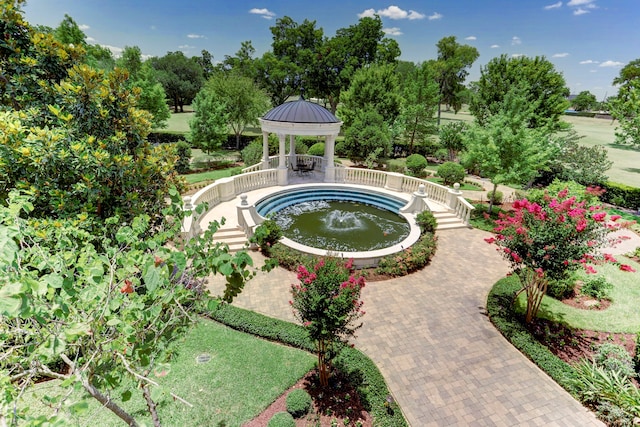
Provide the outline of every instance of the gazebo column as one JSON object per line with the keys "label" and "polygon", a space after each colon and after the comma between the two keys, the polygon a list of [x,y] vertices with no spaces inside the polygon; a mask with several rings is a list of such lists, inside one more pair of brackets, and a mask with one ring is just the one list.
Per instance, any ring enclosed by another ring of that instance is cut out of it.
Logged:
{"label": "gazebo column", "polygon": [[279,154],[278,177],[278,185],[283,186],[288,184],[287,169],[285,154],[285,149],[286,135],[282,133],[278,134],[279,144]]}
{"label": "gazebo column", "polygon": [[290,145],[289,150],[289,164],[291,165],[295,165],[297,164],[297,160],[295,146],[295,135],[291,134],[289,137],[289,141]]}
{"label": "gazebo column", "polygon": [[335,182],[334,152],[336,135],[335,134],[331,135],[327,135],[325,142],[325,154],[324,158],[325,164],[325,182]]}
{"label": "gazebo column", "polygon": [[268,142],[269,132],[265,131],[262,132],[263,138],[263,154],[262,169],[264,170],[269,169],[269,146]]}

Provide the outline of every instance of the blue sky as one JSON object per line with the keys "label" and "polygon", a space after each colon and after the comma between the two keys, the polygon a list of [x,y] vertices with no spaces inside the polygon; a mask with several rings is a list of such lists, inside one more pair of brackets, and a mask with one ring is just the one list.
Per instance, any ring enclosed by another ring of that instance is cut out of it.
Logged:
{"label": "blue sky", "polygon": [[316,27],[324,30],[325,36],[333,37],[337,29],[356,24],[361,16],[381,15],[386,33],[398,42],[402,52],[401,59],[416,62],[435,58],[437,54],[435,45],[441,38],[452,35],[460,42],[475,46],[480,54],[467,81],[478,80],[481,67],[500,54],[514,55],[545,56],[562,72],[572,93],[589,90],[600,99],[616,94],[617,89],[610,84],[624,65],[640,56],[640,0],[433,0],[429,1],[281,0],[182,0],[28,0],[24,10],[28,22],[56,27],[67,13],[82,27],[90,42],[108,46],[116,53],[125,46],[139,46],[145,55],[161,56],[170,51],[182,50],[187,56],[199,55],[202,49],[207,49],[217,62],[238,51],[242,41],[251,40],[258,57],[270,48],[272,37],[269,27],[274,26],[277,19],[287,15],[300,24],[305,18],[316,22]]}

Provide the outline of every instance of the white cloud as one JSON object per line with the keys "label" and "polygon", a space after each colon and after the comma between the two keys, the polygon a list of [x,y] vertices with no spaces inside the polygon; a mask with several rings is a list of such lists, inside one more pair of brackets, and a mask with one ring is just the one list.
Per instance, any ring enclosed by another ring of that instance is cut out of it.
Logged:
{"label": "white cloud", "polygon": [[269,20],[273,19],[276,15],[274,12],[270,11],[266,8],[253,8],[249,10],[249,14],[254,14],[259,15],[263,18]]}
{"label": "white cloud", "polygon": [[191,39],[202,39],[207,38],[203,35],[195,34],[188,34],[187,37]]}
{"label": "white cloud", "polygon": [[597,73],[597,70],[593,69],[589,71],[591,72],[589,73]]}
{"label": "white cloud", "polygon": [[567,6],[573,7],[576,6],[583,6],[594,3],[596,1],[594,0],[570,0],[567,4]]}
{"label": "white cloud", "polygon": [[563,58],[569,56],[569,53],[564,52],[562,53],[557,53],[552,55],[553,58]]}
{"label": "white cloud", "polygon": [[598,64],[599,62],[600,61],[596,61],[589,59],[588,60],[580,61],[579,64]]}
{"label": "white cloud", "polygon": [[548,10],[560,8],[562,6],[562,2],[560,1],[556,3],[550,5],[544,6],[544,10]]}
{"label": "white cloud", "polygon": [[522,43],[521,39],[519,37],[515,36],[513,36],[511,41],[511,45],[521,45]]}
{"label": "white cloud", "polygon": [[573,14],[577,16],[579,16],[584,14],[591,13],[588,10],[580,8],[578,8],[574,10]]}
{"label": "white cloud", "polygon": [[413,10],[406,11],[393,4],[385,9],[379,9],[377,12],[373,9],[366,9],[361,13],[357,15],[359,18],[368,17],[372,17],[376,14],[380,16],[395,20],[405,19],[414,20],[418,19],[422,19],[426,16],[420,13]]}
{"label": "white cloud", "polygon": [[465,38],[465,40],[472,41],[478,40],[477,39],[477,37],[475,36],[469,36]]}
{"label": "white cloud", "polygon": [[101,47],[109,49],[115,58],[117,58],[121,57],[123,50],[123,48],[109,45],[104,45],[104,43]]}
{"label": "white cloud", "polygon": [[400,29],[401,28],[395,27],[391,27],[393,28],[383,28],[382,31],[386,34],[392,36],[398,36],[403,34]]}
{"label": "white cloud", "polygon": [[97,41],[92,37],[86,37],[86,41],[89,42],[93,43],[93,42]]}
{"label": "white cloud", "polygon": [[513,58],[517,58],[525,56],[526,55],[519,53],[515,53],[517,54],[512,54],[511,57]]}
{"label": "white cloud", "polygon": [[78,27],[80,30],[85,31],[91,28],[89,27],[91,26],[84,24],[80,24]]}
{"label": "white cloud", "polygon": [[603,62],[598,66],[603,67],[621,67],[625,64],[621,62],[608,60],[608,61]]}
{"label": "white cloud", "polygon": [[178,48],[182,50],[187,50],[195,48],[194,46],[190,46],[190,45],[185,44],[183,45],[179,45]]}
{"label": "white cloud", "polygon": [[435,12],[427,18],[430,20],[439,20],[443,18],[443,15],[437,12]]}
{"label": "white cloud", "polygon": [[499,48],[501,46],[497,44],[494,44],[489,47],[493,49],[495,48]]}

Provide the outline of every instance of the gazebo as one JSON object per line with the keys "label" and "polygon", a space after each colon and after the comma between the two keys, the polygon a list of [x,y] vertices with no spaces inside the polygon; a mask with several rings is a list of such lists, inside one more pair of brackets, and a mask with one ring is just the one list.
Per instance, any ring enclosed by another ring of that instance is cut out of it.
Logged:
{"label": "gazebo", "polygon": [[295,135],[301,135],[308,136],[312,135],[319,136],[325,136],[325,147],[323,159],[324,168],[324,182],[335,182],[334,151],[336,138],[340,131],[342,123],[337,117],[328,110],[318,104],[307,101],[301,96],[297,101],[286,102],[272,109],[259,119],[263,136],[263,156],[262,169],[269,169],[269,156],[268,137],[271,132],[277,134],[279,140],[278,185],[284,185],[288,184],[288,172],[285,145],[287,136],[289,136],[289,164],[295,164],[296,160],[295,145]]}

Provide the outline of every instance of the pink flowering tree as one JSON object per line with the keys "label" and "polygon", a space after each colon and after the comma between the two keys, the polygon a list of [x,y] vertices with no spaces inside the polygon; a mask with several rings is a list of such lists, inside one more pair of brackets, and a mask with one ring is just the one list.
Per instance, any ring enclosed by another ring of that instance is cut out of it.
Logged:
{"label": "pink flowering tree", "polygon": [[298,278],[300,283],[291,285],[292,300],[290,302],[297,320],[301,322],[311,337],[316,343],[320,384],[325,388],[328,384],[332,356],[335,352],[335,344],[347,341],[362,324],[359,320],[365,313],[362,309],[363,303],[360,299],[360,293],[365,284],[364,277],[355,275],[352,266],[352,260],[345,263],[335,258],[325,258],[320,260],[312,267],[298,266]]}
{"label": "pink flowering tree", "polygon": [[589,273],[595,273],[594,265],[603,262],[610,262],[618,264],[622,270],[633,271],[630,266],[619,263],[612,255],[604,253],[601,249],[615,243],[608,237],[608,233],[622,226],[616,222],[620,216],[609,216],[597,205],[589,204],[585,201],[578,201],[575,196],[568,197],[567,189],[560,191],[555,198],[545,194],[543,200],[538,203],[524,199],[515,201],[513,206],[515,211],[509,214],[500,214],[495,230],[497,236],[485,239],[488,243],[496,244],[504,257],[511,263],[512,271],[520,276],[527,299],[526,322],[530,322],[535,317],[550,280],[567,280],[569,272],[582,267]]}

